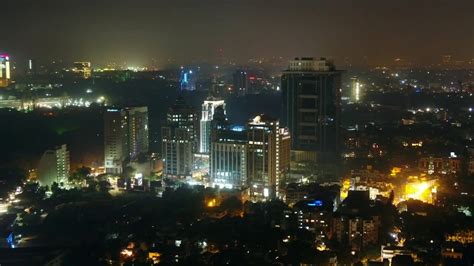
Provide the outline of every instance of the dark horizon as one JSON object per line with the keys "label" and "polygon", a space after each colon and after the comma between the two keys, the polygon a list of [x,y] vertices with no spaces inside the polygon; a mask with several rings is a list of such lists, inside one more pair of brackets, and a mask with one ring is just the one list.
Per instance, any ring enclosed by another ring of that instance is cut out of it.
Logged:
{"label": "dark horizon", "polygon": [[21,62],[29,58],[37,58],[42,60],[61,59],[66,61],[83,60],[92,61],[96,66],[113,62],[147,66],[154,60],[159,67],[170,64],[185,64],[204,61],[216,63],[232,60],[242,64],[250,58],[281,57],[285,60],[297,56],[326,56],[335,58],[338,65],[365,65],[390,64],[396,58],[401,58],[417,64],[430,64],[441,62],[441,55],[452,55],[454,60],[471,60],[474,56],[471,48],[474,41],[474,17],[472,13],[474,2],[469,0],[441,1],[376,1],[370,0],[354,1],[310,1],[306,0],[286,1],[220,1],[208,0],[196,2],[187,0],[167,1],[140,0],[136,1],[90,1],[74,2],[54,0],[37,1],[17,0],[5,0],[1,5],[6,23],[0,36],[0,51],[10,54],[14,61]]}

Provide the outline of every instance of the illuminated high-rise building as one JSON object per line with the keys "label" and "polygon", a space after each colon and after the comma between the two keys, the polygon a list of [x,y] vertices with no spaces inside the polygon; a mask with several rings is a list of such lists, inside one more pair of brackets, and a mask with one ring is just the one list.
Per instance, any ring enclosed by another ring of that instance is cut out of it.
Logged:
{"label": "illuminated high-rise building", "polygon": [[362,95],[362,86],[360,82],[357,77],[352,77],[351,80],[351,98],[352,102],[357,103],[358,103],[361,101]]}
{"label": "illuminated high-rise building", "polygon": [[27,73],[30,75],[36,75],[38,72],[37,65],[37,61],[34,59],[29,59],[28,62],[28,66]]}
{"label": "illuminated high-rise building", "polygon": [[248,155],[247,153],[247,179],[251,194],[255,199],[273,198],[277,196],[278,192],[281,173],[280,162],[281,153],[280,146],[280,132],[279,121],[264,115],[258,115],[249,121],[247,125]]}
{"label": "illuminated high-rise building", "polygon": [[104,118],[104,164],[106,173],[115,174],[120,174],[122,171],[122,165],[126,152],[126,142],[127,133],[126,135],[127,126],[125,118],[125,115],[121,109],[110,108],[105,111]]}
{"label": "illuminated high-rise building", "polygon": [[227,125],[214,128],[212,133],[210,155],[210,172],[211,184],[216,187],[235,188],[248,188],[253,200],[271,199],[279,195],[279,188],[288,172],[290,164],[290,150],[291,138],[287,129],[279,127],[279,121],[271,118],[265,115],[259,115],[250,120],[246,126],[231,126]]}
{"label": "illuminated high-rise building", "polygon": [[125,108],[126,116],[126,120],[128,128],[128,154],[131,160],[135,160],[139,154],[148,154],[149,150],[148,117],[148,109],[145,105],[141,107],[129,107]]}
{"label": "illuminated high-rise building", "polygon": [[222,107],[225,115],[225,101],[218,98],[210,97],[206,100],[205,100],[202,106],[202,114],[200,122],[200,139],[199,152],[202,153],[208,154],[210,149],[210,140],[212,128],[212,119],[213,121],[215,111],[217,107]]}
{"label": "illuminated high-rise building", "polygon": [[10,58],[8,55],[4,54],[0,54],[0,87],[6,87],[11,83],[11,79]]}
{"label": "illuminated high-rise building", "polygon": [[148,129],[148,116],[147,107],[129,107],[125,108],[111,108],[107,109],[104,115],[104,162],[106,173],[117,174],[122,173],[123,161],[126,159],[135,160],[141,154],[147,154],[149,150]]}
{"label": "illuminated high-rise building", "polygon": [[69,176],[70,170],[70,161],[69,152],[66,145],[62,145],[54,149],[45,151],[40,160],[38,167],[38,178],[40,185],[45,186],[50,186],[55,182],[59,184],[62,183],[67,182]]}
{"label": "illuminated high-rise building", "polygon": [[167,122],[166,126],[162,127],[162,154],[164,166],[163,176],[167,178],[184,178],[191,176],[191,172],[193,165],[193,154],[195,153],[197,146],[197,135],[196,131],[197,125],[197,114],[194,109],[186,104],[183,98],[179,97],[174,105],[169,110],[167,116]]}
{"label": "illuminated high-rise building", "polygon": [[339,158],[339,136],[340,118],[341,78],[341,71],[336,69],[332,62],[324,58],[296,58],[290,61],[288,69],[284,71],[281,79],[282,95],[282,123],[289,128],[291,134],[292,150],[298,152],[304,160],[324,162],[333,162]]}
{"label": "illuminated high-rise building", "polygon": [[247,134],[243,127],[232,127],[225,129],[217,130],[213,136],[211,147],[210,162],[210,172],[211,182],[213,186],[227,188],[241,188],[247,186],[247,159],[248,147]]}

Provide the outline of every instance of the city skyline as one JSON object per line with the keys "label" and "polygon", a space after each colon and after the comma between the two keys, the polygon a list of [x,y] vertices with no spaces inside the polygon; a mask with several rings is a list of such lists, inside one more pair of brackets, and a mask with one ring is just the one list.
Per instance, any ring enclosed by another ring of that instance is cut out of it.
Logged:
{"label": "city skyline", "polygon": [[286,0],[82,0],[3,0],[0,4],[3,20],[0,42],[0,265],[254,265],[473,266],[474,258],[474,33],[474,0]]}

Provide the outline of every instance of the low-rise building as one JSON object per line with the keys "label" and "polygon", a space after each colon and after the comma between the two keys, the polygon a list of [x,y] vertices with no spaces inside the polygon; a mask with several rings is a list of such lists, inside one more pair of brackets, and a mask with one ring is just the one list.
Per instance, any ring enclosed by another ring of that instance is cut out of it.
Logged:
{"label": "low-rise building", "polygon": [[424,157],[419,159],[418,165],[419,169],[429,174],[455,174],[460,172],[461,168],[461,161],[459,158],[451,157]]}

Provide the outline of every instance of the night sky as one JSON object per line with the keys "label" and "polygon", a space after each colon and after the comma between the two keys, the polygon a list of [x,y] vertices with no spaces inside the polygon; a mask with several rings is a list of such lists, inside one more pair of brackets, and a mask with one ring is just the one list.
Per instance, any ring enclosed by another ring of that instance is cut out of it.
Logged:
{"label": "night sky", "polygon": [[91,60],[95,65],[110,62],[126,62],[132,64],[150,64],[152,57],[162,66],[170,58],[180,63],[188,63],[194,61],[217,61],[218,55],[244,63],[248,58],[279,56],[284,57],[322,55],[342,60],[345,56],[355,63],[362,62],[365,55],[372,64],[391,61],[396,57],[408,57],[418,62],[437,62],[444,53],[463,59],[474,59],[474,0],[331,0],[324,1],[316,0],[218,0],[86,0],[80,1],[58,0],[0,0],[2,26],[0,33],[0,51],[7,52],[19,61],[28,58],[76,60]]}

